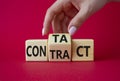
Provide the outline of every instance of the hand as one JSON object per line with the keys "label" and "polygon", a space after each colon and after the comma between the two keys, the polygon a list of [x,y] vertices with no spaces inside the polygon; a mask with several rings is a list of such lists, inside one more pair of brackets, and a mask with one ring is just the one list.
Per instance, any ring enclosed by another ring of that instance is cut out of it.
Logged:
{"label": "hand", "polygon": [[52,28],[54,33],[65,33],[69,32],[71,36],[72,35],[79,29],[79,28],[84,22],[84,21],[94,13],[103,7],[108,1],[109,0],[57,0],[47,11],[44,21],[42,33],[42,35],[44,35],[48,34],[50,27],[50,26],[52,22],[52,27],[54,28]]}

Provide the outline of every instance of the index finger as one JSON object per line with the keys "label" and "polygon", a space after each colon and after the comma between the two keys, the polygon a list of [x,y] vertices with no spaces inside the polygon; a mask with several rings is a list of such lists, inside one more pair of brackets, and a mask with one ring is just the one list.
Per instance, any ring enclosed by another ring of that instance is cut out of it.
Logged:
{"label": "index finger", "polygon": [[55,15],[59,14],[62,10],[62,4],[58,1],[56,1],[47,11],[45,17],[43,25],[42,35],[46,35],[49,31],[51,23]]}

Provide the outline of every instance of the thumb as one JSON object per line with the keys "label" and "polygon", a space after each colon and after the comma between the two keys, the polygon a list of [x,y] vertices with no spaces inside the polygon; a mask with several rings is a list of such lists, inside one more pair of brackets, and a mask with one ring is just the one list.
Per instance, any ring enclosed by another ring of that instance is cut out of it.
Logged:
{"label": "thumb", "polygon": [[88,7],[83,7],[85,8],[81,8],[80,10],[76,15],[70,22],[68,26],[68,31],[70,35],[74,35],[75,33],[83,23],[90,15],[90,11],[89,11]]}

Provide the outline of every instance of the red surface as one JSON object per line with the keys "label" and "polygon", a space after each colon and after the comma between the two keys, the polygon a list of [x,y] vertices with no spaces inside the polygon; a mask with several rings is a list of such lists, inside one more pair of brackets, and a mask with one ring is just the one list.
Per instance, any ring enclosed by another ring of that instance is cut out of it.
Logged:
{"label": "red surface", "polygon": [[120,50],[119,52],[120,46],[120,3],[110,3],[108,4],[102,9],[91,17],[83,24],[81,28],[73,37],[74,38],[80,38],[78,39],[85,38],[90,38],[94,39],[95,43],[95,61],[93,62],[25,62],[25,40],[30,39],[40,39],[47,38],[47,35],[46,37],[42,37],[41,32],[44,15],[47,9],[55,0],[1,0],[0,3],[0,38],[1,36],[0,43],[0,81],[6,81],[4,80],[13,81],[22,81],[20,80],[29,81],[34,81],[32,80],[39,81],[56,81],[62,80],[65,81],[116,81],[120,81]]}

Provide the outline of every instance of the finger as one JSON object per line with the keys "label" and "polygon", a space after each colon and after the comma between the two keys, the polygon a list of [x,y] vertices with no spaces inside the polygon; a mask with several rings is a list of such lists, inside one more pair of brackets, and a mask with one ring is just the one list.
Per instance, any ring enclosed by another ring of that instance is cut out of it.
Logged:
{"label": "finger", "polygon": [[62,10],[62,4],[57,1],[47,10],[45,17],[43,25],[42,35],[46,35],[49,31],[51,23],[55,15],[59,14]]}
{"label": "finger", "polygon": [[68,32],[69,30],[70,35],[73,35],[77,30],[83,23],[90,15],[90,12],[88,7],[82,7],[78,13],[76,15],[70,22],[68,28]]}
{"label": "finger", "polygon": [[[65,15],[69,16],[67,17],[73,18],[78,12],[78,11],[72,4],[70,7],[64,8]],[[68,14],[68,12],[69,12],[69,13]]]}
{"label": "finger", "polygon": [[70,21],[68,17],[66,16],[65,16],[63,21],[62,22],[62,29],[63,33],[68,33],[68,28],[67,28]]}
{"label": "finger", "polygon": [[62,24],[61,24],[64,18],[64,13],[59,13],[61,14],[56,15],[53,20],[52,22],[53,32],[56,33],[62,33]]}

